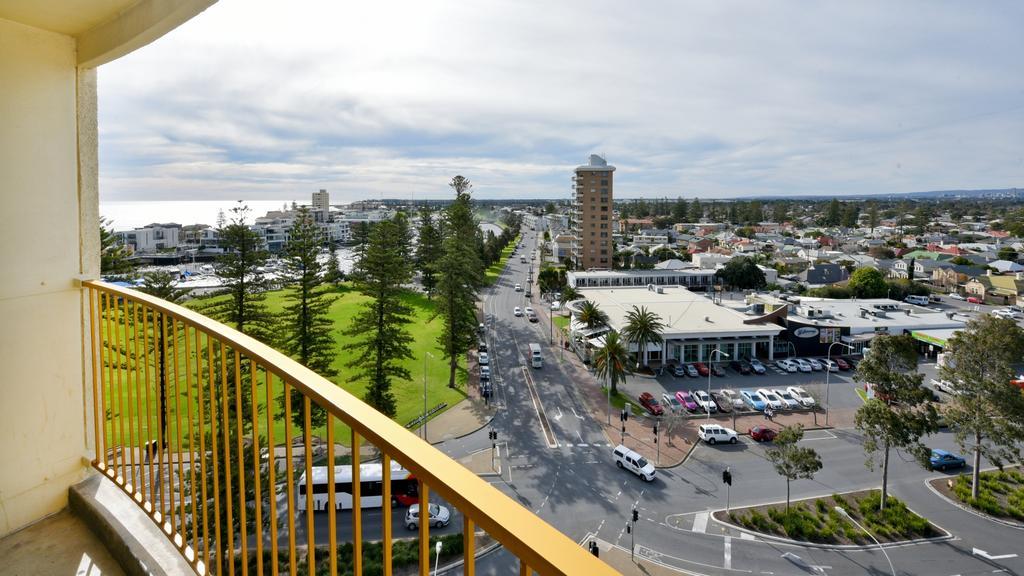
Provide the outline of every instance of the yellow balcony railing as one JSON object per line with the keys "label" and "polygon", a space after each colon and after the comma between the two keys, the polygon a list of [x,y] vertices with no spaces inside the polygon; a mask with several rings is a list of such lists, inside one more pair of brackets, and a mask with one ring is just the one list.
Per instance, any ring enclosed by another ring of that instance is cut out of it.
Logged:
{"label": "yellow balcony railing", "polygon": [[[364,539],[381,541],[380,561],[385,575],[392,574],[392,474],[395,469],[411,472],[422,511],[436,492],[462,514],[464,574],[473,575],[477,526],[518,558],[518,573],[612,575],[614,571],[561,533],[452,459],[349,393],[264,344],[193,311],[142,293],[96,281],[83,282],[85,293],[95,447],[93,466],[128,493],[164,532],[199,574],[250,574],[279,574],[279,563],[287,574],[316,573],[318,564],[338,573],[337,515],[327,522],[326,552],[318,550],[314,512],[318,506],[304,479],[314,478],[313,456],[321,449],[327,463],[336,462],[336,428],[350,428],[351,508],[352,574],[362,574]],[[381,534],[363,533],[360,466],[369,445],[380,455]],[[418,523],[419,574],[426,576],[430,569],[429,522]],[[326,510],[337,510],[335,475],[324,472],[328,480]],[[312,430],[320,413],[327,446],[315,446]],[[300,414],[301,432],[293,422],[293,414]]]}

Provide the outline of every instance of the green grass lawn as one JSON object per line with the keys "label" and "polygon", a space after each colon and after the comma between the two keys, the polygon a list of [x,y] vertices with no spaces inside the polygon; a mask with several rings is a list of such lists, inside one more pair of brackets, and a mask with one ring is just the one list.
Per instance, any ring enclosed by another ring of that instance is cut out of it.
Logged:
{"label": "green grass lawn", "polygon": [[518,234],[502,251],[500,258],[486,270],[484,283],[489,286],[494,284],[500,275],[513,251],[520,240],[520,236]]}
{"label": "green grass lawn", "polygon": [[[403,426],[423,412],[423,384],[425,366],[427,385],[427,407],[431,408],[441,402],[451,406],[465,398],[465,388],[468,377],[463,359],[457,374],[458,389],[447,388],[448,366],[437,347],[436,340],[441,331],[442,321],[436,314],[434,304],[422,295],[410,292],[403,295],[403,301],[413,309],[412,322],[408,327],[414,340],[411,346],[413,357],[402,362],[412,375],[410,381],[395,381],[392,388],[397,404],[396,422]],[[355,352],[342,349],[346,339],[341,333],[368,298],[344,284],[335,291],[339,297],[329,309],[334,326],[332,333],[338,346],[338,353],[333,364],[339,375],[330,380],[362,399],[366,388],[365,381],[348,382],[352,370],[345,365],[355,356]],[[133,371],[123,371],[120,387],[116,378],[108,379],[107,406],[111,414],[136,413],[140,404],[145,409],[146,397],[136,399],[134,386],[129,385],[136,379]],[[179,334],[179,363],[181,367],[179,403],[183,434],[187,431],[188,405],[183,334]],[[273,434],[275,444],[284,443],[284,421],[280,416],[281,410],[275,399],[282,396],[280,379],[274,379],[271,392],[275,401],[271,405],[275,417]],[[257,404],[260,410],[259,427],[261,435],[267,436],[267,402],[263,374],[257,380]],[[130,439],[126,429],[124,443],[139,445],[140,439],[155,439],[157,425],[155,415],[149,423],[143,419],[134,439]],[[188,376],[191,380],[194,426],[198,426],[198,396],[195,390],[195,351],[191,350],[193,366]],[[281,312],[285,304],[284,291],[276,291],[268,293],[267,306],[274,312]],[[177,415],[171,409],[168,423],[172,446],[177,445]],[[348,428],[340,425],[336,429],[336,441],[348,443],[350,437]],[[151,384],[149,388],[149,412],[156,414],[156,395]],[[112,439],[111,444],[116,444],[121,430],[107,430]],[[314,434],[325,437],[326,429],[319,429]],[[122,343],[125,339],[123,331],[117,338]],[[111,406],[111,398],[117,398],[117,405]],[[204,366],[203,377],[204,383],[208,373]],[[190,347],[194,345],[194,336],[190,336]],[[183,440],[181,445],[189,445],[188,440]],[[209,402],[207,390],[204,402]],[[132,401],[129,406],[129,389]],[[156,380],[151,373],[150,381]]]}

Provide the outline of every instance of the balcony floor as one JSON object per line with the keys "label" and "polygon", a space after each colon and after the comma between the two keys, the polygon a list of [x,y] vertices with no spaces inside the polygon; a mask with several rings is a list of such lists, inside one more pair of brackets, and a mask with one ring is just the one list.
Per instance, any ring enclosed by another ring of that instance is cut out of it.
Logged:
{"label": "balcony floor", "polygon": [[93,576],[100,575],[122,576],[124,572],[99,539],[82,520],[66,510],[17,532],[0,539],[0,576],[23,576],[40,574]]}

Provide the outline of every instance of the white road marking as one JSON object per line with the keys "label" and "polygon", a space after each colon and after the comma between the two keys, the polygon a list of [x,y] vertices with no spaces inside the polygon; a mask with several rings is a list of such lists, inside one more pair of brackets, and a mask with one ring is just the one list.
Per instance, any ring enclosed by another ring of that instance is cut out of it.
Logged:
{"label": "white road marking", "polygon": [[731,557],[731,537],[726,536],[724,540],[724,562],[723,567],[727,570],[732,570]]}
{"label": "white road marking", "polygon": [[705,533],[708,521],[710,514],[707,512],[702,512],[695,515],[694,520],[693,528],[693,532],[701,533]]}
{"label": "white road marking", "polygon": [[[582,443],[583,441],[583,439],[579,431],[577,429],[576,433],[580,442]],[[586,446],[586,444],[579,444],[582,446]]]}
{"label": "white road marking", "polygon": [[972,554],[990,560],[1000,560],[1005,559],[1016,558],[1017,554],[1013,553],[1009,554],[997,555],[991,555],[987,552],[983,550],[976,548],[972,548]]}
{"label": "white road marking", "polygon": [[755,540],[755,537],[751,534],[746,532],[742,532],[739,537],[743,540]]}
{"label": "white road marking", "polygon": [[557,415],[554,417],[556,420],[560,420],[561,419],[563,415],[560,407],[556,406],[556,408],[558,411]]}
{"label": "white road marking", "polygon": [[584,417],[579,415],[575,410],[574,407],[570,407],[572,411],[574,416],[579,419],[584,419]]}

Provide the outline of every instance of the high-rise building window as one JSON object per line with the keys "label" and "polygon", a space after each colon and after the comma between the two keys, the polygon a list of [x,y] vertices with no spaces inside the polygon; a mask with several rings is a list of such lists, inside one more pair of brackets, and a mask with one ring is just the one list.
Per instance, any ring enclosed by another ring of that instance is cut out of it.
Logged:
{"label": "high-rise building window", "polygon": [[606,179],[602,179],[601,181],[601,185],[604,186],[608,186],[609,181]]}

